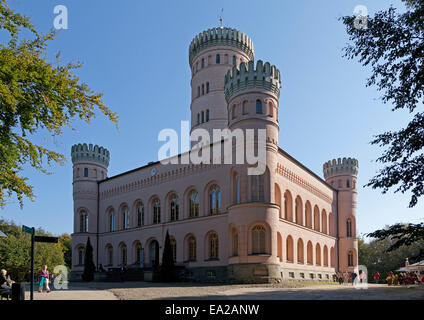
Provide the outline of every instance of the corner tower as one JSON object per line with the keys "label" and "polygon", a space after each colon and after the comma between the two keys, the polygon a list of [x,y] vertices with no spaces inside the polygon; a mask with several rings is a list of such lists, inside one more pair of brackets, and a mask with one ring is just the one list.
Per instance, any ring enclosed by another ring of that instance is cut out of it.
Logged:
{"label": "corner tower", "polygon": [[85,144],[77,144],[72,146],[71,151],[73,166],[73,190],[74,212],[74,232],[72,236],[72,246],[73,250],[72,259],[72,271],[82,271],[83,267],[81,257],[81,252],[84,248],[88,237],[89,237],[94,250],[94,260],[96,264],[97,239],[98,227],[97,214],[98,206],[98,181],[106,178],[110,158],[109,151],[105,148],[90,144]]}
{"label": "corner tower", "polygon": [[248,36],[238,30],[224,27],[220,27],[207,30],[197,35],[192,41],[189,48],[189,62],[192,74],[191,83],[192,94],[191,105],[191,131],[197,128],[202,128],[207,130],[212,139],[213,129],[222,129],[227,128],[227,105],[224,94],[224,78],[226,74],[233,66],[237,66],[242,62],[247,62],[254,59],[254,49],[252,41]]}
{"label": "corner tower", "polygon": [[338,265],[339,271],[343,271],[353,272],[354,268],[358,265],[358,244],[356,234],[356,218],[357,196],[357,186],[358,160],[353,158],[339,158],[326,162],[323,166],[324,176],[327,182],[337,190],[337,224],[338,246]]}

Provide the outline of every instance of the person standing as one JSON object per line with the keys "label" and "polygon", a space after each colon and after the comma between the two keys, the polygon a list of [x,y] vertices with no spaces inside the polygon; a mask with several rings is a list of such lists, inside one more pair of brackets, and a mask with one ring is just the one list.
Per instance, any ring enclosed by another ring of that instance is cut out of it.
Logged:
{"label": "person standing", "polygon": [[380,275],[378,271],[374,274],[374,279],[377,285],[379,282]]}
{"label": "person standing", "polygon": [[44,265],[44,267],[40,274],[41,279],[40,281],[39,288],[39,292],[41,293],[43,289],[44,283],[46,286],[46,292],[48,293],[50,292],[49,283],[49,273],[47,267],[47,265]]}

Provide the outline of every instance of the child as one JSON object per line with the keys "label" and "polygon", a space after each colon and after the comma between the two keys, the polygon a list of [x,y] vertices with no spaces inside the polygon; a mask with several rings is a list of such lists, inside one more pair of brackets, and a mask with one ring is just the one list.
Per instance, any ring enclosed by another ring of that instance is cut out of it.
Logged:
{"label": "child", "polygon": [[41,271],[40,276],[41,278],[39,286],[39,290],[40,294],[42,292],[44,283],[46,284],[46,292],[49,293],[50,291],[49,284],[48,286],[49,280],[49,273],[47,269],[47,265],[44,265],[44,269]]}

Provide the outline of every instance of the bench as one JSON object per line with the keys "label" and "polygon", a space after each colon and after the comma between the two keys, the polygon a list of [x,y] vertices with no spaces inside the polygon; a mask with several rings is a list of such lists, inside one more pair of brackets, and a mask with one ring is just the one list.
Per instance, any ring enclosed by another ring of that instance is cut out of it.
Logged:
{"label": "bench", "polygon": [[7,300],[11,299],[12,294],[12,290],[10,289],[0,288],[0,300],[3,300],[3,298],[6,298]]}

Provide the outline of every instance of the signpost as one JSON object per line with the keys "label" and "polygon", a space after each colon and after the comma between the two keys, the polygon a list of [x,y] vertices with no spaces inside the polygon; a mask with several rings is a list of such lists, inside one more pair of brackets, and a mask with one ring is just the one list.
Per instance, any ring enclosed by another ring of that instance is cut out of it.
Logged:
{"label": "signpost", "polygon": [[24,225],[22,227],[22,231],[31,235],[31,272],[30,293],[30,300],[33,300],[33,295],[34,267],[34,246],[35,242],[56,243],[58,242],[58,238],[56,237],[39,236],[35,236],[35,228],[33,227],[28,227]]}

